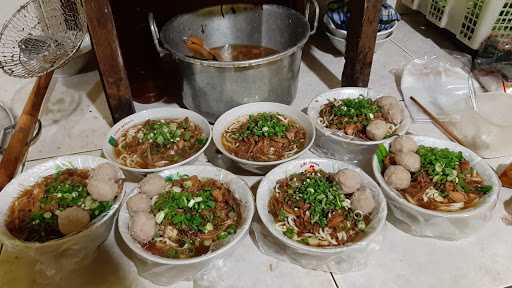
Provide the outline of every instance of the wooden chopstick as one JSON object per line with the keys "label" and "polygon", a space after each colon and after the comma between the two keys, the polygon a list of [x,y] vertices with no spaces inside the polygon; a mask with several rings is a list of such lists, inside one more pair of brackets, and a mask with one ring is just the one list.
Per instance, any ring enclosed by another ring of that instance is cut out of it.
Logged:
{"label": "wooden chopstick", "polygon": [[464,146],[463,141],[455,134],[444,124],[432,113],[423,105],[417,99],[412,96],[409,98],[422,109],[424,113],[428,115],[429,117],[433,122],[443,133],[444,134],[453,141],[456,142],[461,145]]}

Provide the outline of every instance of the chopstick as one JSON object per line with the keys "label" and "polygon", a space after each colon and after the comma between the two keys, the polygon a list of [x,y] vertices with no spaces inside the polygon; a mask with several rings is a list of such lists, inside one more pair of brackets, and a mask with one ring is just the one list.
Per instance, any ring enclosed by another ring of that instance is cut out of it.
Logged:
{"label": "chopstick", "polygon": [[429,117],[438,128],[451,140],[463,146],[465,146],[460,138],[456,135],[444,124],[432,113],[423,105],[417,99],[412,96],[409,98],[422,109],[424,113],[428,115]]}

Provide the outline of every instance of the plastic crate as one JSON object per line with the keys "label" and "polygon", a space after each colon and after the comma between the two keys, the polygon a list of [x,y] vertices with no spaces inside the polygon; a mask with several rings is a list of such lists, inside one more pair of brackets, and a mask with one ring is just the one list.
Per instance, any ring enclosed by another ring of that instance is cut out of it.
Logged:
{"label": "plastic crate", "polygon": [[457,38],[472,49],[478,49],[483,41],[492,33],[493,33],[504,39],[512,37],[512,0],[401,0],[402,3],[413,9],[421,11],[429,21],[456,34]]}
{"label": "plastic crate", "polygon": [[430,0],[430,1],[426,15],[427,19],[437,25],[441,27],[445,27],[448,17],[448,0]]}
{"label": "plastic crate", "polygon": [[512,37],[512,0],[472,0],[467,3],[464,17],[457,33],[457,38],[473,49],[478,49],[483,41],[488,37],[491,32],[496,32],[500,38]]}

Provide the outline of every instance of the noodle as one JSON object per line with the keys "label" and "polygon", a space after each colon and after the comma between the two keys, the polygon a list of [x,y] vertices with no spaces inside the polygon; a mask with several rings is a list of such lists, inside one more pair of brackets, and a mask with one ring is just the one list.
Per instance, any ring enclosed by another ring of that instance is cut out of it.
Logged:
{"label": "noodle", "polygon": [[363,236],[366,228],[370,221],[370,216],[352,208],[350,202],[352,195],[342,193],[340,186],[334,181],[334,174],[325,172],[321,170],[309,170],[278,180],[268,204],[269,213],[273,216],[276,228],[289,238],[310,246],[324,247],[345,245],[358,240]]}
{"label": "noodle", "polygon": [[20,196],[12,203],[9,209],[9,214],[6,220],[6,227],[11,234],[20,240],[34,242],[43,242],[64,237],[64,234],[59,231],[58,222],[58,213],[69,207],[80,207],[88,212],[91,220],[109,210],[112,205],[112,201],[97,201],[92,199],[87,189],[87,180],[89,177],[89,170],[85,169],[81,169],[69,168],[52,175],[47,176],[22,192]]}
{"label": "noodle", "polygon": [[144,249],[158,256],[170,258],[187,258],[196,257],[208,253],[214,243],[223,241],[235,234],[241,223],[241,203],[226,186],[216,180],[208,178],[200,179],[196,176],[184,176],[169,183],[171,188],[154,198],[151,211],[157,220],[157,232],[151,241],[143,244]]}
{"label": "noodle", "polygon": [[239,158],[247,160],[264,162],[275,161],[289,158],[303,150],[306,144],[306,130],[293,120],[278,113],[259,113],[243,117],[235,121],[223,132],[221,141],[225,149],[231,154]]}
{"label": "noodle", "polygon": [[128,167],[142,169],[155,168],[167,166],[181,162],[189,158],[199,151],[206,143],[201,127],[191,121],[187,117],[183,119],[165,120],[148,120],[142,124],[131,127],[125,130],[116,141],[114,154],[118,162]]}

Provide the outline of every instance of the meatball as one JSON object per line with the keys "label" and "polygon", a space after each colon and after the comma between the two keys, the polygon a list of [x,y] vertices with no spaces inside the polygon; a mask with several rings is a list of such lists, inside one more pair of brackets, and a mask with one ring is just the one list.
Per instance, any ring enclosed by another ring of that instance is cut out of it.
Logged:
{"label": "meatball", "polygon": [[385,181],[390,187],[398,190],[405,189],[409,187],[411,182],[411,175],[409,171],[408,171],[403,167],[399,165],[392,165],[385,170],[384,177]]}
{"label": "meatball", "polygon": [[395,138],[391,143],[390,147],[390,151],[393,153],[408,152],[416,152],[418,146],[414,139],[412,137],[404,135],[405,136],[400,136]]}
{"label": "meatball", "polygon": [[90,178],[97,179],[107,180],[115,182],[121,178],[120,175],[121,174],[119,169],[113,165],[109,163],[103,163],[95,167],[91,173]]}
{"label": "meatball", "polygon": [[393,104],[383,109],[383,115],[386,121],[397,125],[401,123],[402,119],[402,109],[400,105],[401,104]]}
{"label": "meatball", "polygon": [[157,174],[152,174],[148,175],[139,183],[142,194],[143,193],[150,197],[151,197],[155,196],[165,191],[166,186],[166,182],[164,178]]}
{"label": "meatball", "polygon": [[392,132],[393,127],[392,124],[391,124],[379,119],[370,122],[366,129],[366,133],[371,140],[381,140],[385,138],[390,132]]}
{"label": "meatball", "polygon": [[89,213],[85,210],[79,207],[74,206],[67,208],[58,214],[58,227],[61,233],[65,235],[81,232],[87,228],[90,222],[90,217]]}
{"label": "meatball", "polygon": [[407,170],[411,172],[416,172],[420,170],[421,164],[421,160],[419,155],[413,152],[401,152],[396,154],[395,155],[395,160],[397,164],[402,166]]}
{"label": "meatball", "polygon": [[146,243],[150,241],[153,237],[156,231],[156,226],[155,217],[151,214],[147,212],[137,212],[130,218],[129,227],[129,232],[133,239],[134,239],[140,243]]}
{"label": "meatball", "polygon": [[152,203],[150,198],[145,194],[141,193],[137,193],[137,194],[131,197],[127,200],[127,207],[128,211],[131,215],[136,213],[139,212],[149,212],[151,208]]}
{"label": "meatball", "polygon": [[360,188],[361,184],[361,179],[359,174],[355,171],[348,169],[342,169],[335,174],[335,181],[341,186],[343,193],[348,194],[353,193],[358,189]]}
{"label": "meatball", "polygon": [[99,201],[111,201],[119,194],[120,190],[119,184],[108,180],[91,178],[87,183],[87,189],[93,199]]}
{"label": "meatball", "polygon": [[390,106],[393,105],[399,105],[399,102],[397,98],[392,96],[382,96],[376,99],[376,101],[377,105],[381,107],[381,109],[385,109]]}
{"label": "meatball", "polygon": [[364,187],[362,187],[355,192],[351,200],[352,208],[360,211],[364,214],[366,214],[370,213],[374,209],[376,205],[375,201],[371,192],[368,188]]}

